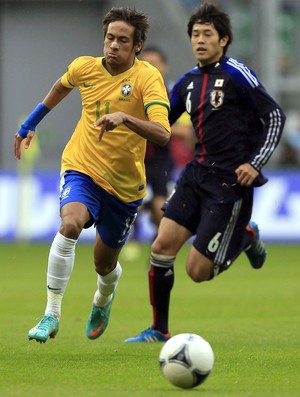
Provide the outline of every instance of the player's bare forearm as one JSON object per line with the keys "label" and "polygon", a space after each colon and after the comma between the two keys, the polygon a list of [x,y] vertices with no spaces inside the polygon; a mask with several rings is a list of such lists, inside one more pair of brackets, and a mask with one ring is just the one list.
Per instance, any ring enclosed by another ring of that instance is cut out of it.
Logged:
{"label": "player's bare forearm", "polygon": [[96,121],[94,124],[95,127],[100,127],[99,141],[101,141],[103,135],[105,131],[109,131],[114,129],[121,124],[124,124],[130,129],[139,135],[146,139],[162,146],[168,143],[170,136],[169,132],[159,123],[155,122],[141,120],[129,115],[122,112],[118,112],[114,113],[105,115]]}
{"label": "player's bare forearm", "polygon": [[159,145],[163,146],[167,144],[170,138],[170,134],[160,123],[156,122],[146,121],[140,120],[132,116],[127,116],[127,120],[123,123],[129,128],[141,136],[150,141]]}
{"label": "player's bare forearm", "polygon": [[55,83],[50,90],[42,102],[38,104],[36,108],[33,111],[22,124],[20,130],[15,134],[14,149],[14,155],[17,159],[21,159],[21,144],[24,139],[24,148],[28,149],[31,143],[32,137],[33,139],[35,129],[38,124],[52,108],[56,106],[65,96],[69,94],[72,89],[63,86],[59,78]]}

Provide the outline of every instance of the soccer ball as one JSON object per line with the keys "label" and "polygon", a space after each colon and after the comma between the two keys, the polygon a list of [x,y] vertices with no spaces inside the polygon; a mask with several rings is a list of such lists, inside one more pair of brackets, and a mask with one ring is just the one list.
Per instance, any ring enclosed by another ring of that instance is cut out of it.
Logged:
{"label": "soccer ball", "polygon": [[160,352],[159,357],[160,368],[163,375],[169,382],[176,386],[188,389],[199,385],[205,381],[205,380],[211,372],[214,364],[214,353],[209,343],[199,335],[187,333],[182,333],[170,338],[163,346]]}

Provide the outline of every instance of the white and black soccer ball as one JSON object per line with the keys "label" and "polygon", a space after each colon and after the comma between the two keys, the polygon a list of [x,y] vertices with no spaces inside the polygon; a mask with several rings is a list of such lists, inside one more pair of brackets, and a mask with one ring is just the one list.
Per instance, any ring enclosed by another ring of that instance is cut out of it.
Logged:
{"label": "white and black soccer ball", "polygon": [[163,346],[160,352],[159,357],[160,368],[163,375],[171,384],[186,389],[195,387],[204,382],[211,372],[214,364],[214,353],[209,343],[199,335],[188,333],[183,333],[174,336],[167,341]]}

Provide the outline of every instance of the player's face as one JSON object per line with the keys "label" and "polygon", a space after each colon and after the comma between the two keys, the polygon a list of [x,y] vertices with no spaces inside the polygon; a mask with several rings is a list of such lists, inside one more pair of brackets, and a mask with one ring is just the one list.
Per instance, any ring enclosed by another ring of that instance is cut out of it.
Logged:
{"label": "player's face", "polygon": [[105,65],[108,71],[113,75],[121,73],[127,70],[132,67],[135,58],[136,52],[140,51],[142,47],[142,42],[135,45],[133,44],[134,32],[134,27],[131,25],[123,21],[114,21],[109,24],[105,37],[104,42],[104,49]]}
{"label": "player's face", "polygon": [[196,23],[193,27],[191,37],[191,43],[193,52],[195,56],[198,61],[200,66],[205,66],[213,63],[218,61],[222,57],[224,49],[228,41],[228,37],[220,38],[218,32],[215,28],[213,24],[209,23]]}

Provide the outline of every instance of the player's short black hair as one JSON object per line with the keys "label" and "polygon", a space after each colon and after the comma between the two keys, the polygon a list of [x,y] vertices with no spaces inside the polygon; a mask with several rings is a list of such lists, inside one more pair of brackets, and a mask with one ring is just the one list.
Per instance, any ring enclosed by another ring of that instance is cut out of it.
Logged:
{"label": "player's short black hair", "polygon": [[134,37],[134,45],[138,44],[140,41],[145,42],[147,37],[147,35],[150,25],[148,17],[142,12],[138,11],[134,8],[124,7],[116,8],[118,7],[113,7],[105,16],[103,20],[103,31],[105,36],[107,32],[108,26],[111,22],[118,21],[124,21],[131,25],[135,28]]}
{"label": "player's short black hair", "polygon": [[204,2],[204,3],[195,9],[191,16],[187,26],[187,31],[190,38],[191,36],[193,27],[195,23],[212,23],[218,32],[220,39],[228,35],[228,42],[224,49],[224,55],[227,50],[233,39],[233,35],[232,30],[230,18],[227,13],[221,10],[213,4],[208,2]]}

